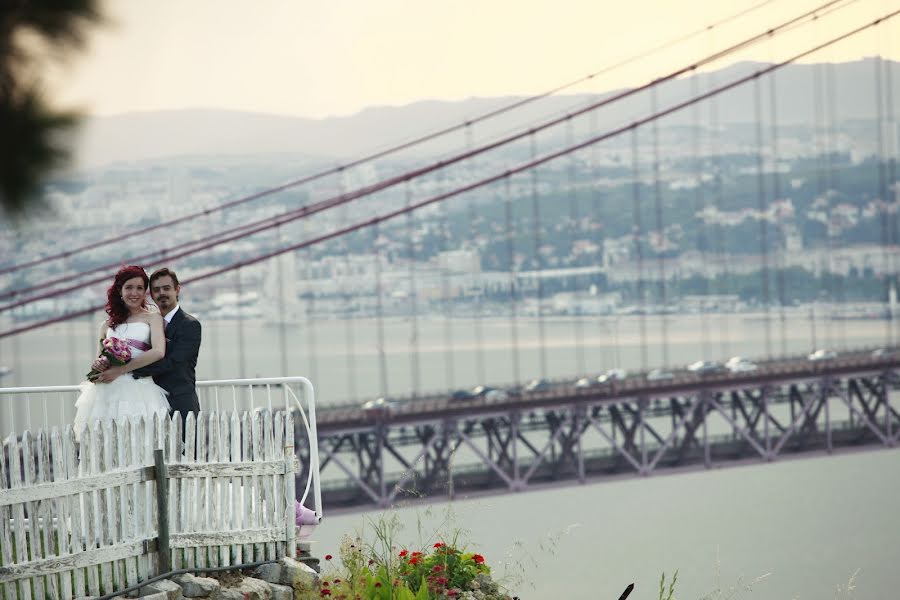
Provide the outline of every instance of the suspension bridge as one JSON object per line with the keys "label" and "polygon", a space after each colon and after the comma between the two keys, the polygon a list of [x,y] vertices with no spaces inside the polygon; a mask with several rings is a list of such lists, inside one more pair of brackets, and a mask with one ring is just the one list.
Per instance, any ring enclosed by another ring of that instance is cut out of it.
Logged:
{"label": "suspension bridge", "polygon": [[[893,62],[898,10],[878,6],[865,18],[846,17],[862,1],[832,0],[719,46],[632,88],[611,92],[601,87],[605,74],[659,57],[676,45],[711,34],[765,7],[768,1],[564,85],[338,165],[212,205],[187,207],[175,218],[129,227],[82,244],[60,239],[40,256],[24,259],[12,234],[0,265],[0,362],[10,370],[3,384],[41,386],[23,373],[48,371],[32,348],[51,340],[68,339],[66,365],[77,362],[100,319],[104,286],[121,263],[174,267],[182,276],[185,304],[205,323],[199,375],[205,379],[304,374],[317,386],[324,503],[352,510],[426,497],[518,491],[540,486],[840,452],[866,447],[896,447],[900,422],[896,395],[898,254],[898,63]],[[842,66],[828,60],[836,47],[870,42],[872,58]],[[693,361],[722,361],[745,356],[746,371],[684,369]],[[27,416],[28,405],[0,405],[0,429]],[[541,113],[541,106],[575,91],[565,111]],[[771,56],[766,63],[745,61],[750,51]]]}

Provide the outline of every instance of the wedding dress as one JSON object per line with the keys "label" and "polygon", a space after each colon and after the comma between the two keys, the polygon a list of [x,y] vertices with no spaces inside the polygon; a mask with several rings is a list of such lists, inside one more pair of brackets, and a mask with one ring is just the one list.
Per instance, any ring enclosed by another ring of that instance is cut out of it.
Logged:
{"label": "wedding dress", "polygon": [[[91,425],[96,421],[110,420],[121,421],[127,419],[136,421],[142,417],[149,421],[157,413],[167,415],[169,410],[166,391],[154,383],[151,377],[134,379],[129,372],[118,377],[110,383],[94,383],[86,381],[79,385],[82,391],[75,404],[76,410],[74,425],[76,437],[80,437],[80,433],[86,425]],[[106,338],[113,337],[125,340],[131,349],[132,360],[151,348],[150,341],[150,325],[143,322],[121,324],[107,331]]]}

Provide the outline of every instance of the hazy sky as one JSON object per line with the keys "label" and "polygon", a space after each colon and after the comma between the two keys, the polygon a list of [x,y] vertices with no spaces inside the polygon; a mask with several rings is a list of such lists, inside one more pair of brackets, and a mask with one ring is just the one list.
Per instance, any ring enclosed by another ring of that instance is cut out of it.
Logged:
{"label": "hazy sky", "polygon": [[[820,0],[402,0],[108,0],[103,4],[110,23],[94,31],[88,51],[71,59],[62,70],[51,71],[51,95],[60,106],[76,106],[95,114],[182,108],[220,108],[316,117],[350,114],[370,105],[400,105],[423,99],[461,99],[466,97],[540,93],[704,28],[750,7],[760,7],[737,21],[720,26],[629,67],[610,72],[573,91],[601,91],[641,83],[828,1]],[[743,59],[771,60],[899,8],[896,0],[841,0],[848,8],[717,64],[721,66]],[[875,54],[897,57],[900,17],[881,27],[881,34],[867,33],[815,57],[819,60],[845,61]]]}

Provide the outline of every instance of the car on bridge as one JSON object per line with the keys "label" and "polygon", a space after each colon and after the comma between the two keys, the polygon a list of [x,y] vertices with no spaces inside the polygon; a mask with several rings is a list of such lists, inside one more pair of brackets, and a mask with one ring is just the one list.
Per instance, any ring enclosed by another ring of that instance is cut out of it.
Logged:
{"label": "car on bridge", "polygon": [[396,403],[395,401],[382,397],[366,401],[361,407],[364,412],[371,414],[385,414],[390,412]]}
{"label": "car on bridge", "polygon": [[627,378],[627,372],[623,369],[618,368],[614,368],[609,370],[604,374],[597,378],[597,382],[600,384],[606,384],[614,382],[623,380]]}
{"label": "car on bridge", "polygon": [[819,349],[808,355],[808,360],[815,362],[827,360],[831,360],[837,358],[837,354],[835,351],[827,349]]}
{"label": "car on bridge", "polygon": [[537,379],[533,379],[525,386],[524,391],[527,392],[533,392],[546,391],[551,388],[551,385],[546,379],[541,378]]}
{"label": "car on bridge", "polygon": [[490,402],[506,401],[509,395],[506,390],[491,387],[483,385],[480,385],[473,388],[472,393],[473,397],[478,398],[483,398]]}
{"label": "car on bridge", "polygon": [[574,387],[580,389],[586,389],[598,386],[599,384],[596,378],[590,377],[584,377],[579,379],[575,382]]}
{"label": "car on bridge", "polygon": [[701,360],[690,364],[685,368],[690,372],[700,375],[703,375],[721,373],[725,371],[725,367],[721,362],[712,360]]}
{"label": "car on bridge", "polygon": [[758,365],[747,359],[737,356],[735,356],[726,361],[725,366],[728,370],[733,373],[752,372],[758,370]]}
{"label": "car on bridge", "polygon": [[674,374],[669,371],[657,368],[652,370],[647,373],[646,378],[649,381],[659,381],[670,380],[674,379]]}

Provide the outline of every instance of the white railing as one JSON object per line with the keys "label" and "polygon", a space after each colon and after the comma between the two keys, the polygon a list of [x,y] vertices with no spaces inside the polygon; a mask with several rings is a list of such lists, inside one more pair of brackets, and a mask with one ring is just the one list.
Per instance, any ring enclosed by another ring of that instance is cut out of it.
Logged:
{"label": "white railing", "polygon": [[[305,431],[309,449],[309,462],[305,487],[300,501],[307,504],[310,492],[318,518],[322,518],[322,513],[316,421],[316,406],[314,388],[306,377],[266,378],[198,381],[196,385],[202,412],[243,411],[254,412],[264,408],[274,412],[279,410],[296,411]],[[0,388],[0,439],[6,439],[10,433],[18,435],[25,431],[50,431],[52,427],[64,428],[73,422],[75,413],[74,404],[81,391],[80,385],[59,386]]]}
{"label": "white railing", "polygon": [[[163,566],[171,569],[227,566],[295,555],[295,479],[298,467],[307,469],[303,503],[312,492],[318,517],[322,517],[313,387],[304,377],[275,379],[210,381],[198,385],[208,397],[203,405],[214,410],[171,419],[155,417],[152,423],[124,421],[94,422],[77,444],[72,426],[9,435],[0,445],[0,596],[7,598],[70,598],[116,591],[159,574]],[[300,465],[295,456],[295,417],[304,424],[309,443],[308,465]]]}

